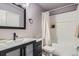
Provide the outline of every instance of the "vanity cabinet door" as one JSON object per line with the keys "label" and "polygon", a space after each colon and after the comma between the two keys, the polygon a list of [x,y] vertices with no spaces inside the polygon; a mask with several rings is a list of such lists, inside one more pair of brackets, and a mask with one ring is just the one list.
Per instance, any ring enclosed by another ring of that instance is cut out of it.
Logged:
{"label": "vanity cabinet door", "polygon": [[27,51],[25,52],[26,56],[33,56],[33,44],[28,44],[30,45],[27,45],[25,49]]}
{"label": "vanity cabinet door", "polygon": [[7,53],[6,52],[6,56],[20,56],[20,48],[15,50],[14,50]]}

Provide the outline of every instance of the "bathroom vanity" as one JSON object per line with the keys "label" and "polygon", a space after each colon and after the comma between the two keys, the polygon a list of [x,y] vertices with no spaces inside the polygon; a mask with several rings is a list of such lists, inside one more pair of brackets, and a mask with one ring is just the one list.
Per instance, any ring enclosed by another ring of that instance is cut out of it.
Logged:
{"label": "bathroom vanity", "polygon": [[42,46],[42,41],[38,41],[38,42],[34,39],[24,39],[15,41],[10,41],[8,42],[3,44],[2,42],[0,45],[0,56],[42,56],[42,49],[41,44]]}

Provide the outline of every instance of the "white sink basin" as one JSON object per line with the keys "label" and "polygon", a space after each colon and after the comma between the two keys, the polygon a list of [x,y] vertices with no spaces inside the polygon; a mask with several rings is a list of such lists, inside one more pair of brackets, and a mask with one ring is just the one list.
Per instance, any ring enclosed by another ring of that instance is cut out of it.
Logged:
{"label": "white sink basin", "polygon": [[0,40],[0,45],[2,45],[8,43],[13,42],[13,40]]}
{"label": "white sink basin", "polygon": [[33,41],[35,40],[31,38],[19,38],[15,40],[10,40],[8,39],[4,40],[0,40],[0,51],[3,50],[13,47],[23,44]]}

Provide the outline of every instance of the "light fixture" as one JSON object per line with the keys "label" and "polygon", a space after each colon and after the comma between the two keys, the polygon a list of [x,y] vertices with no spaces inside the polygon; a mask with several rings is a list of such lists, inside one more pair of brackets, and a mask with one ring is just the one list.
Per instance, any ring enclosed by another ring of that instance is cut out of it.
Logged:
{"label": "light fixture", "polygon": [[33,24],[33,20],[31,19],[29,19],[29,23],[32,24]]}

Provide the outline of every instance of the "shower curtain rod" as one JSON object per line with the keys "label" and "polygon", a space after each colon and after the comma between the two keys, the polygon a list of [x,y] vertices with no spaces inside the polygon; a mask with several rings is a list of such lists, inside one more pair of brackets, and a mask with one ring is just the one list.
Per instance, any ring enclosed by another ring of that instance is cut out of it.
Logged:
{"label": "shower curtain rod", "polygon": [[78,5],[78,3],[73,3],[75,4],[71,4],[61,7],[48,11],[49,12],[55,11],[61,9],[66,8],[64,7],[68,7],[74,5]]}

